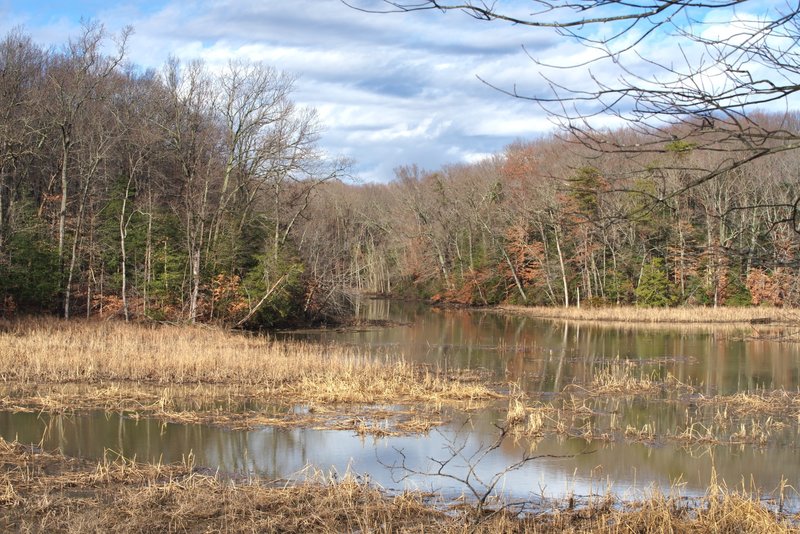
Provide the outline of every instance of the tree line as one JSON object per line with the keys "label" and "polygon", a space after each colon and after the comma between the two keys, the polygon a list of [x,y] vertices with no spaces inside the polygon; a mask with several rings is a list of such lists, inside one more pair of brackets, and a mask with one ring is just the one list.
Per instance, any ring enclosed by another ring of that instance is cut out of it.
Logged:
{"label": "tree line", "polygon": [[129,30],[111,36],[100,23],[89,22],[60,48],[43,49],[21,30],[12,30],[0,43],[0,282],[0,307],[5,315],[20,311],[59,313],[65,317],[94,314],[149,317],[162,320],[209,321],[266,326],[318,318],[338,308],[339,291],[331,291],[327,272],[308,271],[304,245],[294,238],[317,187],[344,174],[348,162],[324,157],[317,144],[321,128],[314,112],[292,102],[293,77],[261,63],[234,61],[217,71],[197,61],[186,64],[172,58],[159,70],[144,70],[125,61]]}
{"label": "tree line", "polygon": [[[708,168],[724,168],[730,157],[729,132],[707,131],[676,121],[667,142],[630,127],[593,134],[597,146],[589,146],[584,137],[552,137],[512,144],[496,156],[472,165],[454,165],[430,172],[411,165],[397,169],[393,183],[357,187],[328,183],[319,199],[319,218],[327,218],[325,239],[339,251],[338,270],[350,277],[350,285],[368,292],[426,298],[435,301],[477,305],[505,302],[555,306],[636,304],[646,306],[704,305],[713,306],[800,306],[797,203],[800,167],[796,150],[779,150],[780,138],[773,140],[776,154],[738,165],[708,180]],[[798,131],[800,115],[755,113],[748,118],[764,128]],[[603,138],[626,149],[602,150]],[[746,157],[737,145],[737,158]]]}
{"label": "tree line", "polygon": [[[393,259],[386,275],[385,259],[366,280],[376,291],[391,285],[434,298],[469,303],[491,303],[505,300],[556,305],[637,303],[643,305],[798,305],[796,237],[799,228],[796,154],[800,139],[796,113],[774,111],[794,109],[793,100],[799,90],[800,56],[796,53],[800,8],[793,4],[766,4],[749,0],[634,3],[610,0],[504,3],[467,0],[384,0],[377,2],[341,1],[356,10],[388,16],[418,12],[469,18],[517,32],[524,43],[536,30],[584,49],[574,62],[549,59],[550,47],[525,47],[525,59],[541,77],[539,85],[495,85],[490,76],[485,82],[507,96],[538,104],[559,127],[563,138],[516,144],[490,161],[425,173],[414,168],[400,169],[389,194],[396,198],[389,212],[405,214],[406,220],[391,222],[387,233],[366,225]],[[599,119],[625,125],[613,131],[600,127]],[[664,42],[680,54],[663,54]],[[371,282],[382,272],[381,285]],[[373,262],[359,260],[358,269]],[[371,256],[372,236],[365,257]]]}
{"label": "tree line", "polygon": [[[544,305],[800,305],[798,277],[798,158],[793,135],[766,135],[758,141],[723,116],[679,117],[654,131],[634,125],[613,130],[521,141],[478,163],[425,170],[413,165],[398,168],[391,183],[355,185],[344,180],[348,162],[325,157],[317,144],[321,129],[315,113],[292,102],[293,77],[261,63],[233,61],[220,69],[171,59],[159,70],[144,70],[125,61],[129,29],[110,36],[99,23],[88,23],[60,48],[43,49],[21,30],[11,31],[0,43],[0,311],[4,316],[23,311],[57,313],[66,317],[95,314],[258,327],[322,320],[347,313],[353,295],[369,293],[475,305],[509,302]],[[751,111],[744,121],[756,132],[798,132],[799,115]]]}

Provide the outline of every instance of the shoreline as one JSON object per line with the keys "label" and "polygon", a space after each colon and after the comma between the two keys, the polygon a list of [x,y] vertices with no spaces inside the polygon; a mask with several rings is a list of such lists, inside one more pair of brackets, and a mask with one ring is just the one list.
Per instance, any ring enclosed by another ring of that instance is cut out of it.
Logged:
{"label": "shoreline", "polygon": [[634,325],[661,325],[665,326],[676,325],[756,327],[775,328],[790,327],[800,325],[800,308],[742,308],[724,307],[716,308],[702,307],[680,308],[642,308],[633,306],[585,308],[530,307],[515,305],[500,305],[488,308],[475,308],[491,310],[497,312],[550,320],[563,320],[627,324]]}

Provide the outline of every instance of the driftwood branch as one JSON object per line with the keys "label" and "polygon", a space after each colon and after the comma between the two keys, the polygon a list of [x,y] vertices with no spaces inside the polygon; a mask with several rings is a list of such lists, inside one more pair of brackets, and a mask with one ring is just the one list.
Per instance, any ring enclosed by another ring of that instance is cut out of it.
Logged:
{"label": "driftwood branch", "polygon": [[261,299],[249,312],[243,319],[236,323],[236,327],[240,327],[248,321],[258,310],[277,288],[282,282],[286,277],[286,275],[282,275],[272,286],[264,295]]}

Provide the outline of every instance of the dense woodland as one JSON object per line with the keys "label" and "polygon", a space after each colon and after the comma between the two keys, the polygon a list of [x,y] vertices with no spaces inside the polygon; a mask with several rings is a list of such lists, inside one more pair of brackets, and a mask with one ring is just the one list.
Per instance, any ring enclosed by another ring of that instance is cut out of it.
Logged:
{"label": "dense woodland", "polygon": [[344,163],[323,158],[316,144],[320,129],[314,111],[296,106],[291,99],[293,77],[261,64],[234,62],[218,73],[199,63],[168,62],[160,72],[144,71],[125,62],[126,33],[108,36],[101,25],[92,23],[60,49],[45,51],[19,30],[7,35],[0,46],[0,287],[5,315],[20,309],[56,312],[65,316],[115,313],[168,319],[211,320],[269,325],[315,316],[331,308],[329,300],[337,297],[305,268],[306,264],[294,240],[297,223],[308,207],[315,189],[344,171]]}
{"label": "dense woodland", "polygon": [[[673,141],[657,142],[635,127],[594,133],[591,140],[557,136],[515,143],[486,161],[429,171],[411,165],[398,169],[391,184],[356,184],[346,181],[347,161],[329,158],[316,146],[321,129],[314,112],[292,103],[292,77],[260,63],[232,62],[223,70],[173,60],[155,72],[125,62],[126,34],[109,35],[94,22],[58,49],[45,50],[19,30],[0,41],[0,307],[4,316],[26,311],[56,313],[64,316],[95,315],[212,322],[259,327],[329,319],[344,314],[353,295],[374,293],[475,305],[509,302],[546,305],[800,305],[796,213],[800,168],[797,151],[783,150],[702,179],[710,168],[724,169],[733,149],[742,162],[742,147],[679,119],[669,126]],[[747,119],[771,131],[799,131],[800,115],[763,113]],[[614,150],[603,150],[603,138],[613,139]]]}
{"label": "dense woodland", "polygon": [[[647,146],[647,150],[603,153],[580,143],[554,138],[514,144],[493,158],[477,164],[452,166],[435,172],[423,172],[413,166],[399,169],[394,183],[356,187],[330,183],[325,189],[330,198],[314,217],[332,221],[321,228],[336,229],[329,241],[341,243],[343,271],[351,274],[353,286],[369,291],[424,297],[437,301],[481,305],[510,301],[523,304],[556,306],[633,304],[647,306],[708,305],[748,306],[752,305],[791,306],[800,304],[798,277],[798,237],[794,227],[800,168],[797,152],[787,151],[746,164],[708,180],[694,180],[718,164],[704,160],[718,158],[721,164],[730,154],[712,140],[685,138],[665,143],[655,152],[649,140],[630,130],[617,130],[604,135],[628,139],[630,147]],[[757,120],[777,123],[797,131],[800,117],[764,115]]]}

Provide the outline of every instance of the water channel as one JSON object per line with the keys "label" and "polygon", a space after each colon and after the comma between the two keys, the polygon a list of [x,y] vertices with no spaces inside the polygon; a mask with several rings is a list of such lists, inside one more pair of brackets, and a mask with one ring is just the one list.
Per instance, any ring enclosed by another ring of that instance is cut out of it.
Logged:
{"label": "water channel", "polygon": [[[430,459],[446,460],[455,449],[463,455],[452,462],[446,473],[460,478],[471,463],[482,481],[488,482],[527,453],[540,457],[502,475],[497,488],[514,499],[558,498],[568,495],[585,496],[610,492],[631,499],[654,487],[666,492],[679,490],[684,496],[703,495],[713,475],[730,488],[744,485],[767,493],[785,482],[800,489],[800,463],[798,425],[787,425],[763,446],[697,445],[689,447],[663,440],[641,443],[619,440],[613,442],[552,435],[536,440],[508,440],[476,464],[473,457],[497,438],[495,423],[503,418],[502,406],[469,413],[451,413],[447,424],[425,435],[364,439],[352,432],[306,429],[262,428],[238,432],[202,425],[181,425],[129,418],[122,414],[50,415],[0,413],[0,436],[28,443],[42,443],[45,449],[59,449],[68,455],[100,459],[108,450],[141,460],[176,462],[192,454],[196,465],[231,476],[255,475],[271,479],[302,477],[298,473],[307,467],[340,474],[350,471],[393,491],[408,488],[438,491],[451,498],[468,489],[451,477],[424,476],[437,466]],[[420,304],[378,300],[365,302],[359,312],[363,317],[385,321],[394,326],[356,330],[318,330],[282,334],[288,337],[355,346],[376,356],[402,354],[405,358],[441,368],[479,369],[501,381],[515,381],[533,395],[559,393],[568,384],[588,384],[594,373],[614,362],[631,361],[639,372],[659,378],[669,374],[709,395],[780,388],[795,392],[800,386],[800,345],[750,337],[753,332],[724,329],[670,328],[635,328],[583,323],[554,322],[473,310],[437,310]],[[602,415],[591,418],[598,427],[608,426],[608,419],[615,417],[617,426],[672,428],[691,416],[699,421],[711,415],[660,398],[618,399],[594,400],[594,409]],[[404,461],[406,469],[390,469]]]}

